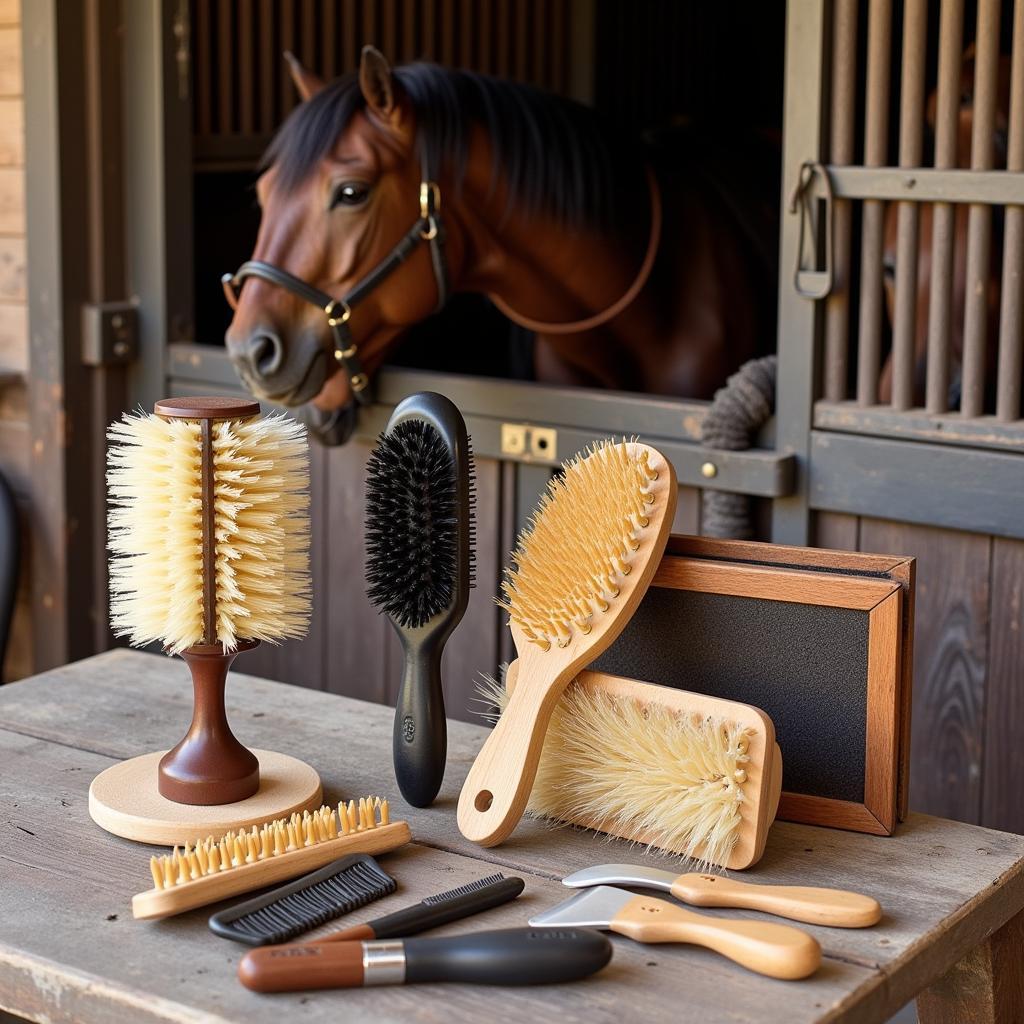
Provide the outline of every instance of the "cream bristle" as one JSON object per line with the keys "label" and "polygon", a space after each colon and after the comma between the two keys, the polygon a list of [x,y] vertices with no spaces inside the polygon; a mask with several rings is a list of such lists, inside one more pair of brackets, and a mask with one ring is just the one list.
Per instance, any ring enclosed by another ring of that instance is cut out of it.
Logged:
{"label": "cream bristle", "polygon": [[565,464],[563,476],[553,478],[519,541],[502,587],[504,598],[498,602],[530,641],[546,650],[554,643],[564,647],[571,641],[574,631],[589,633],[594,615],[605,612],[619,592],[617,581],[628,574],[641,530],[648,525],[647,508],[653,497],[648,485],[656,476],[650,468],[644,451],[636,455],[625,442],[619,443],[602,441]]}
{"label": "cream bristle", "polygon": [[[696,863],[698,870],[725,865],[740,836],[750,732],[740,724],[678,713],[668,708],[572,684],[566,691],[551,718],[527,809],[534,816],[559,821],[586,821],[597,829],[634,842],[678,852]],[[481,698],[503,710],[508,698],[505,686],[486,676],[480,688]]]}
{"label": "cream bristle", "polygon": [[[175,849],[170,854],[150,858],[150,868],[155,889],[171,888],[205,876],[264,860],[275,858],[349,834],[357,829],[348,824],[355,812],[355,803],[349,803],[350,814],[345,813],[345,805],[343,801],[336,810],[326,805],[311,813],[307,812],[253,826],[249,831],[229,832],[220,838],[208,837]],[[360,799],[359,832],[390,824],[387,801],[368,797]]]}
{"label": "cream bristle", "polygon": [[[200,422],[141,414],[126,416],[109,429],[108,469],[111,620],[115,633],[138,647],[159,640],[171,654],[203,641],[203,587]],[[282,415],[215,422],[213,428],[217,641],[232,651],[243,638],[273,642],[305,635],[310,615],[308,455],[305,427]]]}

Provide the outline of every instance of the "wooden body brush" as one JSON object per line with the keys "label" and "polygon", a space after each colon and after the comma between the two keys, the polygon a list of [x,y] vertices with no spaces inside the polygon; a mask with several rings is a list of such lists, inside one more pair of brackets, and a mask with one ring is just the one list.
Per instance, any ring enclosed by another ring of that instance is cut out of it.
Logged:
{"label": "wooden body brush", "polygon": [[473,539],[472,534],[473,477],[472,456],[465,423],[456,406],[442,395],[424,392],[408,396],[395,409],[367,465],[366,502],[367,593],[372,603],[387,615],[403,646],[404,666],[396,707],[393,736],[393,759],[397,783],[404,798],[415,807],[429,807],[440,789],[446,762],[447,737],[440,661],[445,643],[466,612],[472,580]]}
{"label": "wooden body brush", "polygon": [[[527,809],[533,816],[574,824],[685,856],[703,867],[748,868],[760,859],[779,804],[782,779],[782,759],[770,717],[753,706],[669,687],[584,670],[572,681],[552,715]],[[481,689],[481,696],[501,709],[508,704],[520,677],[519,662],[513,662],[505,674],[505,687],[489,679]]]}
{"label": "wooden body brush", "polygon": [[519,656],[519,681],[500,720],[484,744],[463,786],[458,807],[458,824],[464,836],[484,846],[494,846],[509,836],[524,812],[534,780],[548,722],[564,690],[578,672],[607,648],[624,628],[651,581],[665,547],[674,514],[677,492],[675,473],[669,461],[653,448],[634,442],[605,442],[565,465],[563,476],[554,478],[514,552],[515,569],[507,570],[502,606],[509,612],[511,631]]}
{"label": "wooden body brush", "polygon": [[159,641],[168,654],[180,654],[191,670],[194,689],[194,719],[185,737],[159,760],[156,783],[160,796],[175,803],[202,806],[233,804],[253,796],[260,788],[260,762],[231,734],[223,698],[228,670],[235,656],[261,643],[304,635],[309,617],[308,451],[303,426],[283,416],[260,417],[258,403],[231,398],[201,397],[157,401],[154,415],[127,415],[110,428],[108,458],[111,618],[114,631],[138,647]]}

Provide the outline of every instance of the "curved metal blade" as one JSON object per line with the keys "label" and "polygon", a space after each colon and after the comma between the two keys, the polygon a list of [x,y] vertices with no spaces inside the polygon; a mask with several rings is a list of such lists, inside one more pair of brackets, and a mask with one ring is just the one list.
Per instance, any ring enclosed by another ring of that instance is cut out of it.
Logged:
{"label": "curved metal blade", "polygon": [[564,878],[563,884],[570,887],[579,888],[594,886],[627,885],[670,891],[673,883],[679,876],[673,872],[651,867],[625,864],[606,864],[580,870]]}
{"label": "curved metal blade", "polygon": [[624,905],[634,898],[633,893],[607,886],[599,886],[584,892],[578,893],[554,907],[531,918],[528,923],[534,927],[554,927],[565,926],[607,928]]}

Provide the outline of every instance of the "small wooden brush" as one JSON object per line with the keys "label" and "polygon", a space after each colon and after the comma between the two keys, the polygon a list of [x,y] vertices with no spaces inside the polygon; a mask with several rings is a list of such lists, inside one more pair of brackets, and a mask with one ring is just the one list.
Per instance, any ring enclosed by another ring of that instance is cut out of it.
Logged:
{"label": "small wooden brush", "polygon": [[[535,817],[578,825],[687,857],[700,871],[714,867],[745,869],[760,859],[778,807],[782,776],[782,760],[771,719],[762,711],[746,704],[585,670],[570,685],[553,713],[527,809]],[[502,711],[517,685],[518,663],[510,664],[503,685],[487,678],[480,689],[482,699]]]}
{"label": "small wooden brush", "polygon": [[407,822],[390,820],[388,800],[369,797],[313,811],[271,821],[216,838],[198,839],[167,855],[151,857],[150,865],[154,888],[132,897],[133,917],[143,919],[166,917],[302,875],[349,853],[379,854],[400,847],[412,839]]}
{"label": "small wooden brush", "polygon": [[565,465],[563,474],[553,479],[514,554],[515,568],[507,570],[502,606],[509,613],[511,630],[520,660],[519,683],[467,776],[458,804],[458,824],[465,837],[487,847],[507,839],[522,816],[533,784],[548,721],[568,683],[619,636],[646,591],[664,551],[673,518],[677,494],[676,476],[670,462],[654,449],[640,443],[604,441]]}

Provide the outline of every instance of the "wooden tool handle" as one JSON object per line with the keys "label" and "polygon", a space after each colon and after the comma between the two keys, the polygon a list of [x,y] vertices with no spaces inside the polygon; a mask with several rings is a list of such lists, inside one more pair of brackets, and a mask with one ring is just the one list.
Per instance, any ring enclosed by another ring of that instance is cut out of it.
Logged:
{"label": "wooden tool handle", "polygon": [[813,937],[793,927],[758,921],[712,918],[689,911],[659,899],[638,896],[625,905],[610,923],[611,930],[644,943],[678,942],[695,944],[711,949],[755,972],[775,978],[790,980],[807,977],[818,968],[821,957],[820,946]]}
{"label": "wooden tool handle", "polygon": [[276,992],[336,988],[359,987],[363,985],[363,943],[356,941],[351,942],[292,944],[262,947],[249,951],[239,963],[238,976],[243,985],[255,992]]}
{"label": "wooden tool handle", "polygon": [[519,686],[511,694],[507,708],[488,737],[469,772],[460,794],[457,817],[459,829],[466,838],[485,847],[498,845],[511,834],[524,813],[536,774],[548,722],[563,686],[556,688]]}
{"label": "wooden tool handle", "polygon": [[834,927],[857,928],[875,925],[881,917],[881,906],[873,898],[853,892],[825,888],[752,884],[721,877],[691,873],[682,875],[673,883],[671,891],[678,899],[693,905],[711,907],[728,907],[750,909],[808,923]]}

